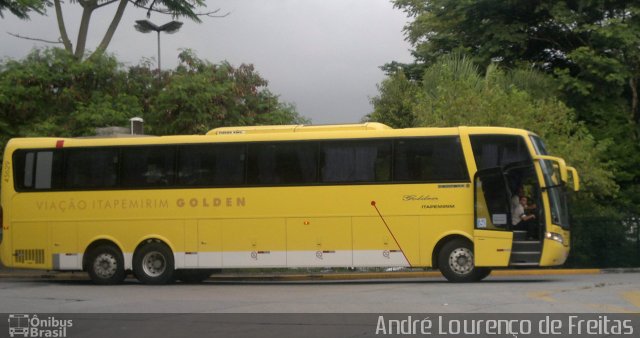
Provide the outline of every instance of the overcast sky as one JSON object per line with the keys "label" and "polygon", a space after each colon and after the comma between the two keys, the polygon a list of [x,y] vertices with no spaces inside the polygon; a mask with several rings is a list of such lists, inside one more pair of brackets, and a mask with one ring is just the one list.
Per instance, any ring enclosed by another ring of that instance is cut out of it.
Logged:
{"label": "overcast sky", "polygon": [[[269,81],[269,88],[284,101],[295,104],[299,113],[312,119],[314,124],[359,122],[361,118],[372,110],[369,99],[377,93],[376,85],[385,77],[378,67],[392,60],[410,62],[409,44],[404,41],[402,28],[407,21],[405,14],[393,8],[389,0],[207,0],[208,10],[220,8],[220,13],[230,13],[226,18],[203,18],[203,23],[198,24],[185,19],[183,28],[174,35],[161,35],[163,69],[176,66],[179,49],[192,48],[199,57],[214,62],[226,60],[232,64],[253,63],[260,74]],[[32,15],[31,21],[19,21],[5,10],[5,18],[0,20],[0,58],[22,58],[34,48],[47,44],[12,37],[7,32],[56,41],[59,36],[53,7],[47,16]],[[133,28],[135,20],[146,19],[146,11],[129,5],[108,50],[126,64],[138,64],[143,57],[156,59],[157,50],[155,34],[141,34]],[[95,11],[92,18],[88,48],[92,50],[98,43],[115,10],[115,4]],[[74,44],[81,12],[78,4],[64,6],[65,20]],[[149,20],[159,25],[168,22],[172,18],[155,13]]]}

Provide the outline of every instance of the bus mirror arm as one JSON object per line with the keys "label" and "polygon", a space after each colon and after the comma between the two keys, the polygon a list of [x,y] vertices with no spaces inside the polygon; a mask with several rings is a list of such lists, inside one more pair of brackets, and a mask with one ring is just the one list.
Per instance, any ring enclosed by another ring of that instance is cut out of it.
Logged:
{"label": "bus mirror arm", "polygon": [[[551,161],[557,164],[558,164],[561,178],[562,182],[567,182],[568,180],[568,172],[566,163],[564,159],[552,156],[544,155],[536,155],[533,159],[540,160],[546,160]],[[577,173],[576,176],[574,177],[577,177]]]}
{"label": "bus mirror arm", "polygon": [[570,172],[572,177],[573,183],[573,188],[575,192],[579,191],[580,187],[579,176],[577,171],[574,167],[570,166],[567,166],[568,171]]}

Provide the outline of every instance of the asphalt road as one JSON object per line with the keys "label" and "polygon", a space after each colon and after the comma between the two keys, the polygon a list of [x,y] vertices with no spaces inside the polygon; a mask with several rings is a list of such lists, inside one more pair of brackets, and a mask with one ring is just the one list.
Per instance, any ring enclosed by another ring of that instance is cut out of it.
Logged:
{"label": "asphalt road", "polygon": [[72,279],[0,278],[0,313],[244,313],[578,313],[640,313],[640,273],[631,273],[616,273],[561,275],[495,276],[475,284],[454,284],[446,282],[442,277],[346,281],[335,280],[319,281],[210,281],[195,285],[177,283],[172,285],[154,286],[143,285],[132,279],[118,286],[97,286],[86,280]]}

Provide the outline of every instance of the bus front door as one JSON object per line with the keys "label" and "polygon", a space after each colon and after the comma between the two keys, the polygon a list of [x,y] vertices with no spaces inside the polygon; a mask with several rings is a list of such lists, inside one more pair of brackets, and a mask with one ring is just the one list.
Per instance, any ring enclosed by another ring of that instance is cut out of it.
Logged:
{"label": "bus front door", "polygon": [[489,168],[477,172],[474,178],[474,235],[474,255],[475,265],[481,267],[495,267],[508,266],[511,250],[513,234],[510,230],[510,196],[504,175],[500,168]]}

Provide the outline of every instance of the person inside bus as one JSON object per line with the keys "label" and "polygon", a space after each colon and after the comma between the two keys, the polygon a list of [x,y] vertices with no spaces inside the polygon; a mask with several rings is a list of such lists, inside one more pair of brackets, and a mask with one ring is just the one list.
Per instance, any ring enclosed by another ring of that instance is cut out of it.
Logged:
{"label": "person inside bus", "polygon": [[512,195],[511,200],[511,206],[512,210],[519,206],[520,204],[520,199],[523,195],[524,197],[524,190],[523,186],[519,185],[514,194]]}
{"label": "person inside bus", "polygon": [[[525,190],[524,186],[520,185],[516,190],[516,191],[512,196],[510,201],[511,205],[511,209],[512,211],[519,207],[521,198],[526,196],[524,192]],[[524,207],[525,214],[534,214],[537,208],[537,205],[532,198],[527,197],[527,203]],[[514,225],[517,223],[513,223]]]}
{"label": "person inside bus", "polygon": [[535,220],[536,216],[532,214],[528,215],[525,211],[527,207],[528,200],[526,196],[520,196],[518,205],[512,205],[512,211],[511,209],[512,218],[512,222],[514,229],[519,230],[527,230],[527,239],[536,239],[536,231],[535,233],[536,225]]}

